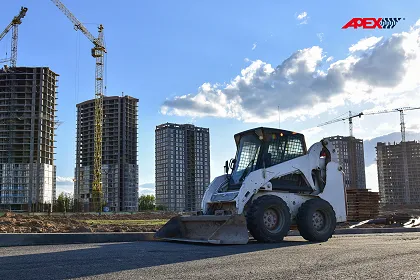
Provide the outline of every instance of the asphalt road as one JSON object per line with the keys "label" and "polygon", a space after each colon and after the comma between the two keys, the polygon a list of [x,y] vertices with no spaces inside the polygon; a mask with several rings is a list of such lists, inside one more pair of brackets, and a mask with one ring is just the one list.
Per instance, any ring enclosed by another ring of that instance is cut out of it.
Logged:
{"label": "asphalt road", "polygon": [[253,242],[247,245],[227,246],[204,245],[160,242],[146,242],[66,245],[0,248],[0,279],[67,279],[71,278],[94,279],[236,279],[401,279],[420,279],[420,233],[362,235],[348,236],[335,236],[326,243],[309,243],[298,237],[287,237],[282,244],[261,244]]}

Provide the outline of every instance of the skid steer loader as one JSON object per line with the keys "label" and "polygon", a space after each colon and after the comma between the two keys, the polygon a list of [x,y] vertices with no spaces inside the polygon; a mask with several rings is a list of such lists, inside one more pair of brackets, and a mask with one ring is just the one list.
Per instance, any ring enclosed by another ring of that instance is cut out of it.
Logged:
{"label": "skid steer loader", "polygon": [[304,135],[294,132],[270,128],[261,127],[239,133],[234,135],[237,151],[235,158],[226,162],[224,175],[215,178],[207,188],[202,199],[201,210],[196,215],[175,217],[168,221],[155,235],[157,239],[220,244],[246,244],[249,240],[249,233],[255,239],[262,242],[280,242],[289,232],[291,225],[297,226],[301,236],[307,240],[317,242],[327,241],[332,235],[338,222],[346,222],[346,208],[344,186],[344,175],[340,166],[335,148],[326,139],[316,143],[307,150]]}

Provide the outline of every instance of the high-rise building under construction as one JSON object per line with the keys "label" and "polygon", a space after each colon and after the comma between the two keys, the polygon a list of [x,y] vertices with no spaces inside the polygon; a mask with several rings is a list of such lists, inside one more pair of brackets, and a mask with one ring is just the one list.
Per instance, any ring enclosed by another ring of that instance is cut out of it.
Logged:
{"label": "high-rise building under construction", "polygon": [[384,143],[379,142],[376,147],[377,155],[377,164],[379,189],[381,204],[386,205],[420,205],[420,143],[416,141],[409,141],[396,144]]}
{"label": "high-rise building under construction", "polygon": [[[104,205],[111,211],[120,212],[133,211],[137,211],[138,207],[138,185],[137,140],[138,99],[128,96],[111,96],[109,97],[104,97],[103,106],[103,112],[104,116],[102,137],[103,141],[102,146],[102,189]],[[95,100],[90,100],[77,104],[77,124],[76,157],[74,196],[79,211],[93,211],[92,194],[93,173],[94,161],[94,142]]]}
{"label": "high-rise building under construction", "polygon": [[346,188],[357,189],[365,189],[366,187],[365,169],[364,156],[364,151],[363,140],[351,136],[347,137],[341,136],[334,136],[326,138],[337,150],[337,152],[339,163],[343,168],[345,179],[344,184]]}
{"label": "high-rise building under construction", "polygon": [[155,176],[156,198],[156,205],[163,206],[168,210],[177,211],[195,211],[200,210],[202,197],[206,188],[210,182],[210,148],[209,129],[199,127],[189,124],[182,125],[170,123],[166,123],[156,127],[155,134]]}
{"label": "high-rise building under construction", "polygon": [[57,75],[47,67],[5,67],[0,69],[0,208],[14,210],[47,211],[55,199],[56,183],[56,169],[54,163],[54,136],[56,123]]}

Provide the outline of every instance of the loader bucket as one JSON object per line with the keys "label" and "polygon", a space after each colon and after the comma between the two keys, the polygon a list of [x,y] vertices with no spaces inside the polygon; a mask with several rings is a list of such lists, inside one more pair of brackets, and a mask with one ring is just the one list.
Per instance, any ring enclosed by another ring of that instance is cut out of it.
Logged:
{"label": "loader bucket", "polygon": [[242,215],[233,215],[229,216],[219,215],[202,215],[200,216],[177,216],[168,221],[154,236],[154,237],[158,239],[178,241],[207,243],[218,244],[248,244],[249,236],[246,224],[246,218]]}

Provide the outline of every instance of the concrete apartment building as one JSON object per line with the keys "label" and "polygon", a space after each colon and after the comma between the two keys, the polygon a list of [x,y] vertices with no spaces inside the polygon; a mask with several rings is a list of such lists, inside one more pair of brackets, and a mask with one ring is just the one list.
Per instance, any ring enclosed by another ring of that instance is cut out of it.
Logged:
{"label": "concrete apartment building", "polygon": [[181,124],[166,123],[156,127],[155,134],[155,175],[156,197],[156,205],[161,205],[172,211],[197,211],[201,209],[201,202],[204,192],[210,181],[210,148],[209,129],[187,124],[179,125]]}
{"label": "concrete apartment building", "polygon": [[56,114],[57,79],[58,75],[46,67],[20,67],[10,68],[6,67],[0,69],[0,208],[28,211],[48,211],[55,197],[56,187],[56,168],[54,164],[54,137],[56,121]]}
{"label": "concrete apartment building", "polygon": [[[137,153],[138,99],[128,96],[111,96],[109,97],[104,97],[103,108],[104,117],[103,130],[102,173],[102,185],[104,200],[111,211],[122,212],[138,211],[138,170]],[[87,211],[92,210],[92,192],[94,157],[94,99],[80,103],[77,106],[77,128],[75,182],[74,189],[74,197],[77,202],[80,211]]]}
{"label": "concrete apartment building", "polygon": [[325,138],[336,147],[340,165],[342,166],[345,174],[345,187],[348,188],[366,189],[365,166],[364,157],[364,153],[363,140],[354,138],[356,137],[333,136],[331,137]]}
{"label": "concrete apartment building", "polygon": [[411,141],[407,142],[402,142],[398,144],[383,143],[379,142],[376,147],[377,155],[377,165],[379,189],[381,204],[386,205],[420,205],[420,143],[416,141]]}

